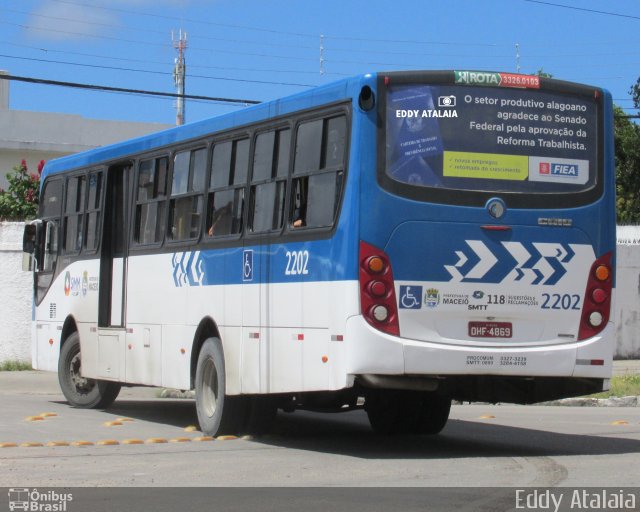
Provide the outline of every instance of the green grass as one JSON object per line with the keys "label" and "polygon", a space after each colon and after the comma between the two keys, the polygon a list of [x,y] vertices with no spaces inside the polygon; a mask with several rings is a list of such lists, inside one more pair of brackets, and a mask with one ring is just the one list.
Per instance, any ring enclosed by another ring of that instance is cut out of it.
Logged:
{"label": "green grass", "polygon": [[592,395],[591,396],[595,398],[623,397],[626,396],[640,396],[640,375],[630,374],[631,375],[618,376],[614,376],[611,381],[611,388],[609,391]]}
{"label": "green grass", "polygon": [[32,370],[32,366],[30,362],[20,361],[16,360],[14,361],[8,361],[0,362],[0,371],[21,371]]}

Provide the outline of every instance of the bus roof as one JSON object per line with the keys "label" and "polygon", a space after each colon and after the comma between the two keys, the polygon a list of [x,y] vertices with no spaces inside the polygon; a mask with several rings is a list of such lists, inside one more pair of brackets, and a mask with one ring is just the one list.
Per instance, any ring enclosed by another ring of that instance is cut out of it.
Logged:
{"label": "bus roof", "polygon": [[276,117],[300,110],[307,109],[348,98],[352,88],[374,83],[376,75],[366,74],[340,80],[286,97],[254,105],[238,111],[172,128],[140,137],[47,161],[42,174],[42,183],[48,175],[127,158],[142,152],[152,151],[172,144],[184,142],[224,130],[242,126]]}
{"label": "bus roof", "polygon": [[[232,129],[299,111],[316,107],[356,96],[363,85],[375,86],[378,75],[387,76],[404,76],[408,78],[429,75],[445,75],[453,77],[454,71],[450,70],[405,72],[399,71],[362,74],[340,80],[292,95],[251,106],[241,110],[176,127],[144,136],[51,160],[45,165],[42,176],[42,183],[49,175],[80,168],[112,162],[133,157],[138,154],[162,148],[174,144],[192,140],[225,130]],[[548,78],[541,79],[546,85],[555,84],[555,88],[567,90],[590,87]],[[608,95],[607,91],[600,89],[604,93]]]}

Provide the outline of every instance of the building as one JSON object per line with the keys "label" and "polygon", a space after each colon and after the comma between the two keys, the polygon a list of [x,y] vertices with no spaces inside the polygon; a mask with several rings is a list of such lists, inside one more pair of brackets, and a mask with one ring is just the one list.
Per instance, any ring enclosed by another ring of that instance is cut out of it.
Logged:
{"label": "building", "polygon": [[[90,149],[165,129],[171,126],[158,123],[129,122],[89,119],[76,115],[68,114],[12,110],[9,103],[10,81],[0,79],[0,188],[7,189],[6,174],[23,159],[27,162],[30,171],[36,172],[39,162]],[[6,75],[5,70],[0,73]]]}

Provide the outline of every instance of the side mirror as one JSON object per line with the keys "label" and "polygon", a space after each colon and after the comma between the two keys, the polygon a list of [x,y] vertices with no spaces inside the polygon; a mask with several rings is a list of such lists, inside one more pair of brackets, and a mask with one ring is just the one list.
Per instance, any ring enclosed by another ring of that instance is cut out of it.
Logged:
{"label": "side mirror", "polygon": [[27,224],[24,229],[23,240],[23,253],[31,254],[35,254],[36,242],[37,226],[34,224]]}
{"label": "side mirror", "polygon": [[33,254],[27,253],[23,253],[22,260],[22,270],[26,272],[33,272],[36,268],[36,261]]}
{"label": "side mirror", "polygon": [[39,232],[41,229],[42,224],[39,220],[26,225],[25,225],[23,237],[23,247],[22,270],[30,272],[36,270],[37,266],[38,251],[37,250],[38,246]]}

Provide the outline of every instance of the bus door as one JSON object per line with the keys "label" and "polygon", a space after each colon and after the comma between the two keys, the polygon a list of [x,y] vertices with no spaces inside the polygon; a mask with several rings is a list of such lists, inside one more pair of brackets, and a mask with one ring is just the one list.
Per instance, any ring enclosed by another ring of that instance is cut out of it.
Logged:
{"label": "bus door", "polygon": [[116,379],[120,379],[120,360],[124,353],[125,337],[126,275],[128,229],[129,223],[128,194],[132,165],[127,162],[110,166],[107,172],[105,209],[102,245],[100,259],[100,277],[98,323],[99,330],[98,343],[98,365],[99,377]]}

